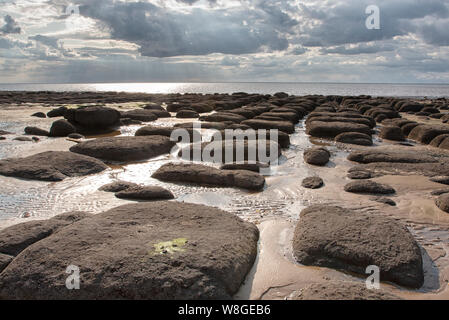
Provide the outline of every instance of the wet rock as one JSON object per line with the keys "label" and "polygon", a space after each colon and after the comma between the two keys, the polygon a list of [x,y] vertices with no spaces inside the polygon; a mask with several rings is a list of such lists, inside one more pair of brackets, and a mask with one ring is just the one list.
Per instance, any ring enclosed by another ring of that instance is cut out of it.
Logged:
{"label": "wet rock", "polygon": [[13,259],[14,257],[12,256],[0,253],[0,273],[8,266]]}
{"label": "wet rock", "polygon": [[25,137],[21,136],[22,137],[17,137],[13,139],[14,141],[29,142],[33,142],[33,139],[29,137]]}
{"label": "wet rock", "polygon": [[381,289],[377,290],[367,289],[366,284],[364,283],[337,281],[329,281],[323,284],[315,283],[293,294],[289,299],[296,300],[321,300],[319,301],[328,300],[336,301],[339,300],[349,301],[360,300],[401,300],[400,298]]}
{"label": "wet rock", "polygon": [[67,136],[69,138],[78,140],[86,138],[82,135],[77,133],[72,133]]}
{"label": "wet rock", "polygon": [[270,112],[264,113],[260,116],[271,117],[280,118],[282,122],[283,121],[288,121],[295,124],[299,122],[300,118],[298,114],[295,112],[289,111],[291,112],[279,112],[279,110],[276,112]]}
{"label": "wet rock", "polygon": [[293,245],[294,255],[299,262],[305,265],[309,265],[341,269],[366,276],[366,268],[371,265],[379,266],[381,281],[390,281],[403,286],[414,288],[420,288],[423,284],[424,280],[423,263],[420,249],[417,243],[406,227],[394,220],[377,214],[370,214],[337,207],[319,205],[310,207],[301,212],[301,218],[295,230]]}
{"label": "wet rock", "polygon": [[142,123],[142,121],[132,119],[128,118],[121,118],[120,121],[120,125],[123,126],[137,125],[141,125]]}
{"label": "wet rock", "polygon": [[198,184],[204,186],[233,187],[251,190],[261,191],[265,185],[265,180],[263,176],[254,172],[243,170],[221,170],[207,166],[195,164],[180,164],[170,163],[165,165],[164,165],[154,173],[152,177],[159,180],[167,182],[177,182]]}
{"label": "wet rock", "polygon": [[385,126],[381,128],[379,135],[382,139],[384,139],[396,141],[404,141],[405,137],[400,127],[394,126]]}
{"label": "wet rock", "polygon": [[184,119],[195,118],[199,118],[199,114],[195,111],[191,110],[181,110],[177,112],[176,117],[177,118]]}
{"label": "wet rock", "polygon": [[65,114],[68,109],[65,107],[61,107],[52,110],[47,113],[47,117],[51,118],[58,117],[64,117]]}
{"label": "wet rock", "polygon": [[101,132],[105,130],[109,130],[118,126],[120,121],[120,112],[114,109],[106,107],[98,106],[90,106],[88,107],[82,107],[75,109],[69,109],[65,114],[65,118],[76,127],[78,128],[80,132],[83,131]]}
{"label": "wet rock", "polygon": [[449,134],[444,134],[436,137],[430,142],[430,146],[437,147],[437,148],[444,143],[446,139],[449,139]]}
{"label": "wet rock", "polygon": [[333,139],[337,136],[343,133],[350,132],[355,132],[362,133],[367,135],[371,135],[371,129],[368,125],[354,123],[350,122],[331,122],[315,121],[311,121],[307,126],[306,133],[313,137],[324,138],[329,138]]}
{"label": "wet rock", "polygon": [[41,112],[37,112],[31,115],[32,117],[45,118],[47,117],[45,113]]}
{"label": "wet rock", "polygon": [[99,191],[110,192],[116,193],[130,188],[138,187],[138,185],[134,183],[123,181],[116,181],[109,184],[103,186],[99,188]]}
{"label": "wet rock", "polygon": [[115,194],[116,197],[121,199],[149,201],[164,200],[169,200],[174,199],[174,195],[168,190],[161,187],[155,186],[133,186],[117,192]]}
{"label": "wet rock", "polygon": [[438,176],[430,178],[430,181],[441,184],[448,185],[449,185],[449,176]]}
{"label": "wet rock", "polygon": [[369,146],[373,145],[373,142],[371,136],[366,134],[355,132],[347,132],[345,133],[339,134],[339,135],[335,137],[335,141],[337,142],[356,145]]}
{"label": "wet rock", "polygon": [[329,162],[331,154],[330,153],[326,148],[319,147],[316,147],[309,149],[304,152],[304,161],[309,164],[319,166],[324,166]]}
{"label": "wet rock", "polygon": [[431,195],[434,196],[438,196],[449,193],[449,189],[437,189],[439,190],[435,190],[431,192]]}
{"label": "wet rock", "polygon": [[144,122],[150,122],[155,121],[159,118],[158,117],[153,111],[154,110],[137,109],[135,110],[127,111],[121,113],[121,117]]}
{"label": "wet rock", "polygon": [[[254,262],[257,254],[258,230],[255,226],[231,214],[218,209],[200,205],[162,201],[122,206],[77,222],[38,242],[18,256],[0,276],[0,299],[51,299],[114,300],[118,299],[135,300],[189,300],[230,299],[237,292]],[[82,276],[81,290],[67,290],[65,283],[67,278],[66,269],[68,263],[76,263]]]}
{"label": "wet rock", "polygon": [[399,112],[420,112],[425,106],[425,105],[413,102],[407,102],[403,104],[402,105],[399,109]]}
{"label": "wet rock", "polygon": [[224,122],[229,121],[235,123],[240,123],[243,121],[247,120],[246,118],[237,114],[227,113],[222,113],[218,112],[220,113],[216,113],[206,116],[200,117],[201,122],[202,121],[211,122]]}
{"label": "wet rock", "polygon": [[347,123],[362,124],[372,128],[375,126],[375,122],[371,119],[368,119],[362,116],[356,118],[352,117],[348,117],[338,116],[338,113],[334,116],[316,116],[316,114],[312,113],[307,120],[306,123],[307,127],[310,123],[317,121],[322,122],[330,122]]}
{"label": "wet rock", "polygon": [[400,163],[435,163],[439,161],[436,158],[430,155],[416,153],[416,152],[389,151],[379,150],[374,151],[357,151],[352,153],[348,156],[348,160],[360,163],[373,163],[377,162]]}
{"label": "wet rock", "polygon": [[178,128],[195,129],[200,127],[203,129],[207,129],[224,130],[229,124],[218,122],[200,122],[196,123],[185,123],[177,124],[173,127]]}
{"label": "wet rock", "polygon": [[168,112],[164,110],[150,110],[159,118],[171,118],[171,114]]}
{"label": "wet rock", "polygon": [[396,206],[396,202],[391,199],[383,197],[375,197],[371,199],[371,200],[376,202],[385,204],[391,206]]}
{"label": "wet rock", "polygon": [[394,194],[396,191],[391,187],[385,184],[381,184],[370,180],[361,180],[359,181],[355,181],[345,185],[344,190],[347,192],[353,193],[368,194]]}
{"label": "wet rock", "polygon": [[404,136],[408,137],[408,136],[412,130],[418,126],[419,126],[419,123],[409,123],[401,127],[402,133],[403,131]]}
{"label": "wet rock", "polygon": [[449,126],[445,125],[420,125],[416,127],[410,132],[408,138],[417,141],[424,144],[428,144],[435,138],[440,135],[445,134],[449,134]]}
{"label": "wet rock", "polygon": [[443,211],[447,213],[449,213],[449,194],[445,193],[440,196],[435,201],[436,205]]}
{"label": "wet rock", "polygon": [[89,214],[81,212],[70,212],[59,215],[47,220],[40,220],[27,222],[15,225],[2,230],[0,234],[0,253],[12,256],[16,256],[28,247],[37,242],[45,238],[67,226],[75,222],[90,216]]}
{"label": "wet rock", "polygon": [[54,122],[51,127],[49,135],[52,137],[65,137],[71,134],[76,133],[76,128],[69,121],[61,119]]}
{"label": "wet rock", "polygon": [[309,178],[305,178],[302,182],[302,186],[305,188],[312,189],[316,189],[320,188],[324,185],[324,181],[319,177],[307,177]]}
{"label": "wet rock", "polygon": [[276,129],[280,131],[284,132],[288,134],[291,134],[295,132],[295,128],[293,124],[287,121],[272,121],[260,120],[256,120],[252,119],[254,120],[247,120],[242,122],[241,124],[247,125],[256,130],[260,129],[264,129],[268,130],[272,129]]}
{"label": "wet rock", "polygon": [[36,180],[51,181],[61,181],[68,177],[83,176],[101,172],[108,168],[104,163],[94,158],[69,152],[62,152],[50,151],[23,158],[16,158],[0,160],[0,175]]}
{"label": "wet rock", "polygon": [[[146,126],[139,129],[135,134],[135,136],[165,136],[171,138],[174,133],[173,138],[178,138],[177,142],[181,142],[182,138],[187,138],[181,133],[185,132],[176,131],[182,135],[177,134],[173,131],[181,129],[187,130],[190,139],[189,142],[197,142],[201,141],[202,137],[201,132],[197,130],[193,130],[192,128],[186,128],[164,127]],[[186,142],[188,141],[183,141]]]}
{"label": "wet rock", "polygon": [[46,130],[41,129],[36,127],[26,127],[24,130],[25,134],[29,135],[44,136],[49,136],[50,133]]}
{"label": "wet rock", "polygon": [[148,110],[152,110],[167,111],[159,104],[151,103],[146,105],[142,108]]}
{"label": "wet rock", "polygon": [[351,171],[351,169],[348,173],[347,177],[350,179],[357,180],[361,180],[370,179],[372,178],[372,174],[368,171],[359,170],[357,171]]}
{"label": "wet rock", "polygon": [[127,137],[112,137],[100,138],[93,140],[82,142],[70,148],[72,152],[85,155],[104,160],[125,162],[145,160],[168,153],[170,152],[175,143],[175,142],[170,141],[169,137],[159,136]]}
{"label": "wet rock", "polygon": [[261,169],[268,169],[270,165],[258,162],[254,163],[248,162],[244,162],[242,163],[230,163],[222,165],[220,169],[223,170],[245,170],[259,173]]}

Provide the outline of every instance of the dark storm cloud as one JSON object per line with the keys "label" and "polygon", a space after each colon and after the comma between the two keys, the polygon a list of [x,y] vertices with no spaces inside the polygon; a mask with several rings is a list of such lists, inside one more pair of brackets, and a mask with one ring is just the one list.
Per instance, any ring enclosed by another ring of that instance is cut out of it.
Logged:
{"label": "dark storm cloud", "polygon": [[205,55],[213,53],[234,54],[246,54],[260,52],[264,50],[274,51],[288,49],[288,41],[285,36],[297,22],[268,1],[260,1],[257,10],[227,9],[210,11],[194,7],[189,13],[181,13],[156,6],[146,2],[134,2],[130,3],[122,2],[95,1],[81,6],[81,14],[99,20],[109,28],[113,39],[123,40],[139,44],[141,55],[155,57],[167,57],[185,55]]}
{"label": "dark storm cloud", "polygon": [[21,29],[19,25],[17,23],[10,15],[6,15],[4,18],[5,25],[1,28],[0,29],[0,33],[7,34],[19,34],[21,33]]}

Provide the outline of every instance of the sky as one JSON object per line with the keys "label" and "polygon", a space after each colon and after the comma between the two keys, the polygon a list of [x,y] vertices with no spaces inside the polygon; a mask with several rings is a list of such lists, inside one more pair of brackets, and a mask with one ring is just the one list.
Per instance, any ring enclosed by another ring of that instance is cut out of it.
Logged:
{"label": "sky", "polygon": [[[449,0],[225,0],[149,0],[135,1],[121,0],[0,0],[0,83],[80,83],[111,82],[346,82],[379,83],[449,83]],[[379,10],[378,20],[375,12],[366,9],[374,4]],[[379,20],[378,28],[367,28],[367,20],[372,24]]]}

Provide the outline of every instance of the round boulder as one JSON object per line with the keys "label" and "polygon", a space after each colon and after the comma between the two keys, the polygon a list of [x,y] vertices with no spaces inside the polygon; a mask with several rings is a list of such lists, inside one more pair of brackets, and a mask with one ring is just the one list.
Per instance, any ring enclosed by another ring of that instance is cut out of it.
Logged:
{"label": "round boulder", "polygon": [[326,148],[319,147],[315,147],[304,152],[304,159],[306,163],[313,165],[320,166],[324,166],[329,162],[331,154],[330,153]]}
{"label": "round boulder", "polygon": [[400,127],[394,126],[383,126],[380,131],[379,136],[384,139],[396,141],[404,141],[405,137]]}
{"label": "round boulder", "polygon": [[53,123],[50,129],[50,136],[53,137],[65,137],[71,134],[76,133],[76,128],[71,123],[66,120],[60,119],[62,120],[58,120]]}
{"label": "round boulder", "polygon": [[312,189],[316,189],[320,188],[324,185],[324,181],[319,177],[308,177],[302,181],[302,186],[305,188]]}

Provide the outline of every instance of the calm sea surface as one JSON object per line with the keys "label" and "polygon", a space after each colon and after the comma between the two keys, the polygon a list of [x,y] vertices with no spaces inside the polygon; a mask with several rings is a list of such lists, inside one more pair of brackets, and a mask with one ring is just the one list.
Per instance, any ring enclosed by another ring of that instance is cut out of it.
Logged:
{"label": "calm sea surface", "polygon": [[299,95],[319,94],[324,95],[360,95],[383,96],[410,97],[449,97],[449,84],[371,84],[329,83],[98,83],[96,84],[0,84],[0,91],[108,91],[154,93],[202,93],[206,94],[244,92],[266,94],[272,94],[278,92],[286,92],[290,94]]}

